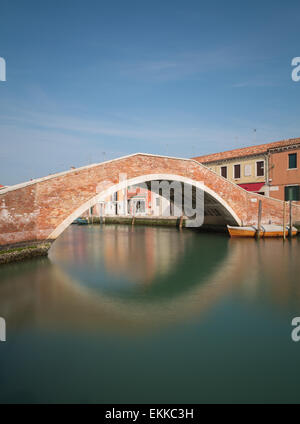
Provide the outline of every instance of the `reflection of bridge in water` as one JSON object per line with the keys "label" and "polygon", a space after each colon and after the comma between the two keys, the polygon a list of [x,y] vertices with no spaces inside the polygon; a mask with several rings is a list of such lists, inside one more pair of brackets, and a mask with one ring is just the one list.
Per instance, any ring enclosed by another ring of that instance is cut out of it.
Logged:
{"label": "reflection of bridge in water", "polygon": [[[297,253],[300,241],[296,239],[284,245],[281,240],[262,241],[258,244],[253,240],[230,240],[220,237],[216,245],[216,252],[209,258],[205,254],[207,239],[203,239],[203,249],[199,243],[195,253],[193,242],[193,235],[187,236],[183,245],[176,246],[176,231],[170,229],[168,236],[160,238],[169,240],[168,244],[164,243],[163,249],[166,255],[147,256],[149,261],[146,269],[141,266],[131,269],[128,255],[139,252],[142,258],[146,250],[159,245],[160,236],[146,227],[145,231],[128,229],[133,232],[131,237],[123,231],[116,231],[111,227],[111,233],[102,249],[104,270],[122,282],[115,287],[99,287],[97,281],[87,280],[87,286],[77,281],[68,267],[68,261],[64,253],[71,237],[80,237],[80,231],[70,231],[53,254],[53,259],[58,265],[46,259],[6,267],[1,270],[0,301],[0,315],[7,317],[8,328],[40,327],[44,329],[101,330],[128,334],[160,329],[173,324],[183,322],[207,314],[230,296],[239,296],[251,304],[251,299],[260,297],[262,304],[270,303],[283,312],[287,306],[295,305],[295,311],[300,304],[300,291],[296,282],[300,269]],[[84,247],[73,243],[73,260],[89,258],[88,267],[96,266],[100,253],[91,259],[88,244]],[[292,270],[295,277],[295,283],[286,277]],[[164,267],[157,266],[160,260],[164,260]],[[116,250],[121,262],[113,257]],[[201,274],[201,262],[206,271]],[[162,269],[159,273],[154,272],[156,268]],[[20,282],[20,271],[24,277]],[[126,250],[129,244],[131,250]]]}

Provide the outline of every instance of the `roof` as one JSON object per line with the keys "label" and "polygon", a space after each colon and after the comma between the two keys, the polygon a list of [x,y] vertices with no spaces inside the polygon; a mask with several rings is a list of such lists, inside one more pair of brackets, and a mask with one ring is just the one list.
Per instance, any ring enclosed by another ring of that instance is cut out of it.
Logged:
{"label": "roof", "polygon": [[224,160],[242,157],[249,156],[257,155],[267,153],[271,149],[284,147],[296,144],[300,144],[300,138],[296,138],[292,139],[284,140],[281,141],[264,144],[242,148],[227,151],[223,152],[206,155],[192,158],[201,163],[206,163]]}

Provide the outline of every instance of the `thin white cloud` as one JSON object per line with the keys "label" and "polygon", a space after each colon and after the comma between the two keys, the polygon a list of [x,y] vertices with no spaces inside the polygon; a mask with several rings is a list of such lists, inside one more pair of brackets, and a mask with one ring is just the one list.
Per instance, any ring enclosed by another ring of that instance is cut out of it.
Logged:
{"label": "thin white cloud", "polygon": [[192,52],[187,52],[170,55],[166,58],[150,58],[128,63],[119,63],[118,69],[122,76],[138,78],[143,80],[148,79],[159,81],[176,80],[215,70],[220,70],[231,69],[238,66],[244,65],[246,61],[251,60],[247,56],[233,47],[227,46],[222,48],[207,50]]}
{"label": "thin white cloud", "polygon": [[274,87],[279,85],[273,81],[268,80],[266,79],[267,80],[255,81],[245,81],[232,84],[231,87],[235,88],[262,87]]}
{"label": "thin white cloud", "polygon": [[5,115],[0,118],[0,122],[4,122],[10,125],[21,126],[34,126],[46,130],[56,130],[84,135],[95,135],[112,137],[138,139],[139,140],[163,140],[170,139],[175,140],[184,139],[199,139],[202,133],[201,128],[159,128],[152,124],[142,127],[135,124],[134,126],[127,125],[123,125],[118,122],[113,122],[101,120],[87,119],[77,117],[46,114],[35,112],[30,112],[26,111],[21,115]]}

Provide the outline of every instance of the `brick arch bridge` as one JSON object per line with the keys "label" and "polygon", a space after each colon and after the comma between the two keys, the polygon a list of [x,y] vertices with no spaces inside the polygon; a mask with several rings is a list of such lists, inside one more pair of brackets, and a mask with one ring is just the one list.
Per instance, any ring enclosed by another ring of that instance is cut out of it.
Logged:
{"label": "brick arch bridge", "polygon": [[[126,174],[127,184],[131,185],[152,180],[174,180],[188,183],[203,189],[205,193],[205,223],[216,222],[217,217],[211,217],[217,215],[220,222],[236,225],[252,225],[257,223],[258,207],[258,200],[262,199],[262,224],[272,223],[281,225],[283,221],[283,202],[251,193],[228,181],[194,160],[168,157],[145,154],[135,154],[106,162],[75,169],[6,188],[0,191],[0,246],[55,240],[73,220],[89,208],[112,193],[122,188],[125,182],[120,180],[120,174]],[[295,207],[294,219],[300,222],[300,207]]]}

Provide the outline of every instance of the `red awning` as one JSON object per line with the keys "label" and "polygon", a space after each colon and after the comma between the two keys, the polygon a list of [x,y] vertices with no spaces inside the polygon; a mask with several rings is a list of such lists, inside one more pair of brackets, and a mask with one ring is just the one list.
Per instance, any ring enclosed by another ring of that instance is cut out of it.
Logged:
{"label": "red awning", "polygon": [[263,183],[253,183],[243,184],[239,184],[239,186],[248,191],[259,192],[261,188],[265,185],[264,181]]}

